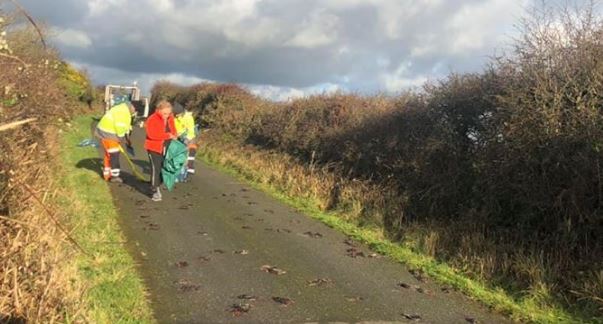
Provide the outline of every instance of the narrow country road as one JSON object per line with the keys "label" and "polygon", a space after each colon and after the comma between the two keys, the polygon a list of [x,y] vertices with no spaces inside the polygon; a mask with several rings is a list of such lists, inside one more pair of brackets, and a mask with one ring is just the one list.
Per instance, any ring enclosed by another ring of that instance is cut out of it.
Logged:
{"label": "narrow country road", "polygon": [[[458,293],[441,289],[431,281],[421,282],[403,266],[384,257],[373,256],[368,248],[350,241],[343,235],[224,174],[198,163],[198,174],[188,183],[178,185],[173,193],[164,192],[164,202],[154,204],[146,195],[146,186],[128,174],[127,164],[123,161],[125,185],[111,185],[131,253],[135,256],[149,292],[156,318],[160,323],[347,322],[408,322],[420,318],[420,323],[470,323],[473,318],[480,323],[505,323],[505,318],[490,313],[483,307]],[[142,146],[143,131],[136,129],[137,165],[146,169],[148,165]]]}

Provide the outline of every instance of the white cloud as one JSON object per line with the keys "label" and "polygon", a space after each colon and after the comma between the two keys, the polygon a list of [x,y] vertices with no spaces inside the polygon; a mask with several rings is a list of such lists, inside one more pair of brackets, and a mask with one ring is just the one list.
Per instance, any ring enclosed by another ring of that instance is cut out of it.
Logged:
{"label": "white cloud", "polygon": [[315,13],[298,28],[299,30],[294,37],[289,40],[285,44],[289,46],[304,48],[313,48],[328,45],[332,43],[336,40],[337,36],[336,28],[338,24],[339,18],[335,15],[320,11]]}
{"label": "white cloud", "polygon": [[269,45],[277,39],[280,27],[279,22],[273,19],[267,18],[261,18],[248,27],[243,27],[239,25],[234,25],[229,27],[224,30],[224,33],[229,40],[251,47],[256,47],[264,45]]}
{"label": "white cloud", "polygon": [[115,6],[119,4],[120,0],[89,0],[88,2],[89,12],[90,16],[99,16],[107,12],[110,8]]}
{"label": "white cloud", "polygon": [[254,94],[261,97],[277,101],[287,101],[312,95],[333,93],[342,90],[337,84],[322,84],[311,87],[301,88],[281,87],[265,85],[248,85],[248,89]]}
{"label": "white cloud", "polygon": [[489,0],[475,4],[463,6],[460,10],[453,15],[446,25],[452,33],[450,48],[453,53],[465,53],[482,49],[488,41],[494,46],[502,40],[505,32],[500,29],[508,29],[520,15],[523,9],[527,4],[526,0],[511,1],[505,0]]}
{"label": "white cloud", "polygon": [[439,14],[438,8],[445,2],[442,0],[393,0],[389,1],[379,1],[377,6],[379,14],[380,28],[385,35],[390,39],[394,40],[401,39],[411,33],[421,33],[421,29],[414,29],[412,25],[420,25],[422,19],[429,19],[430,13]]}
{"label": "white cloud", "polygon": [[413,88],[417,88],[421,86],[428,81],[428,77],[424,75],[414,75],[409,72],[412,66],[412,62],[406,61],[401,64],[398,67],[394,72],[390,73],[385,73],[381,75],[380,79],[383,87],[389,92],[396,93],[406,89]]}
{"label": "white cloud", "polygon": [[86,48],[90,47],[93,43],[88,34],[82,31],[73,29],[61,29],[55,28],[54,32],[55,36],[53,37],[55,41],[61,45],[68,47],[81,48]]}
{"label": "white cloud", "polygon": [[287,101],[292,99],[299,98],[305,96],[305,92],[302,90],[294,88],[283,87],[271,86],[260,86],[256,85],[254,86],[250,86],[249,89],[255,95],[277,101]]}
{"label": "white cloud", "polygon": [[174,7],[172,0],[148,0],[150,1],[150,5],[160,12],[167,12],[173,9]]}

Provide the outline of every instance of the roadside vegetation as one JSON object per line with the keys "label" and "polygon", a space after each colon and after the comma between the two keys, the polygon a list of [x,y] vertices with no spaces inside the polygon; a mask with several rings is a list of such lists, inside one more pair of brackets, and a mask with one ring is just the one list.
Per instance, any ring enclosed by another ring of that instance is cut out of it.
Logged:
{"label": "roadside vegetation", "polygon": [[160,81],[154,88],[152,101],[165,99],[178,101],[196,112],[200,122],[209,129],[205,134],[203,153],[209,161],[223,165],[294,200],[300,199],[317,215],[324,213],[336,218],[370,232],[360,238],[377,236],[380,242],[396,242],[403,250],[387,251],[396,258],[417,267],[516,319],[537,322],[603,321],[603,179],[601,175],[603,140],[603,95],[603,23],[592,5],[576,9],[542,6],[531,10],[519,24],[521,32],[508,54],[493,58],[482,73],[458,74],[425,85],[423,89],[392,96],[366,96],[338,93],[280,102],[267,101],[234,84],[202,84],[186,87]]}
{"label": "roadside vegetation", "polygon": [[61,137],[60,163],[64,166],[60,174],[59,185],[66,190],[58,197],[58,202],[66,214],[65,222],[74,229],[73,236],[85,253],[80,253],[73,259],[77,268],[79,278],[84,281],[86,290],[82,302],[85,318],[94,323],[135,323],[152,322],[152,315],[143,283],[137,272],[135,263],[126,248],[126,240],[119,226],[119,216],[114,204],[109,188],[94,169],[101,169],[102,163],[97,149],[92,147],[82,148],[75,146],[83,139],[90,137],[93,118],[84,114],[72,120],[72,124]]}
{"label": "roadside vegetation", "polygon": [[89,323],[150,322],[150,313],[141,283],[135,272],[133,261],[126,252],[120,232],[116,224],[116,215],[107,186],[90,172],[76,167],[77,159],[98,156],[94,149],[79,149],[74,146],[82,139],[90,137],[90,118],[81,118],[71,121],[74,116],[85,114],[88,108],[84,105],[94,94],[87,76],[63,61],[57,52],[47,47],[38,26],[31,25],[25,12],[12,13],[0,12],[0,238],[0,323],[39,323],[68,322]]}

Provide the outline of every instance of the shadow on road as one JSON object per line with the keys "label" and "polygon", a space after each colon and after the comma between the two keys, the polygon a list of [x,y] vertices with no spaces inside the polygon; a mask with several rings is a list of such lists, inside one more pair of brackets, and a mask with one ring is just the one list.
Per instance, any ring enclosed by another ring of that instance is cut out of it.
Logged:
{"label": "shadow on road", "polygon": [[138,160],[133,160],[132,162],[138,167],[141,169],[144,174],[150,174],[151,170],[151,166],[149,162],[148,161]]}
{"label": "shadow on road", "polygon": [[[145,195],[149,195],[150,191],[149,184],[147,181],[141,181],[131,174],[128,169],[125,169],[121,176],[124,181],[124,185]],[[101,175],[103,164],[102,159],[98,158],[89,158],[79,161],[75,166],[80,169],[86,169],[92,171],[99,175],[99,180],[103,180]],[[149,162],[137,160],[134,161],[137,167],[142,168],[144,173],[148,173],[150,166]]]}

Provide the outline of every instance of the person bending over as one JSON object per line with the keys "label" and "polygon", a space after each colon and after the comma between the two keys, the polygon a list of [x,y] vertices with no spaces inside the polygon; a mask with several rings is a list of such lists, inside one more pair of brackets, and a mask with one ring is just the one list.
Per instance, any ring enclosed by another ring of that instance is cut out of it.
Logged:
{"label": "person bending over", "polygon": [[121,150],[120,146],[124,144],[130,147],[131,143],[129,137],[131,131],[132,117],[135,113],[135,109],[131,102],[124,102],[110,108],[104,115],[99,122],[95,130],[95,136],[100,139],[104,153],[104,161],[103,176],[106,181],[117,183],[122,183],[123,181],[120,176],[120,154]]}
{"label": "person bending over", "polygon": [[148,153],[151,166],[151,179],[152,201],[161,201],[162,197],[160,189],[160,185],[162,184],[161,173],[163,166],[164,158],[167,146],[171,140],[177,139],[176,129],[174,119],[172,112],[172,105],[166,101],[161,101],[157,106],[154,113],[148,117],[146,124],[146,133],[145,148]]}

